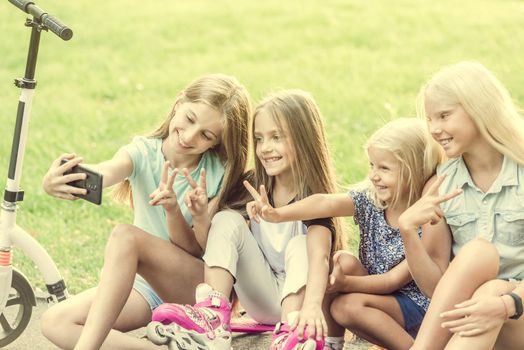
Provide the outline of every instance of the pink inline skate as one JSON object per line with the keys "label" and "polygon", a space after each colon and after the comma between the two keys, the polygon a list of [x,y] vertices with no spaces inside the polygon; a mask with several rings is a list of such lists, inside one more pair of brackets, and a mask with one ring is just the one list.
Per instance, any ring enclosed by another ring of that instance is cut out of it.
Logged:
{"label": "pink inline skate", "polygon": [[324,350],[324,340],[316,340],[307,338],[307,332],[304,332],[304,339],[306,340],[299,341],[297,330],[291,331],[289,325],[278,323],[273,333],[272,342],[269,350]]}
{"label": "pink inline skate", "polygon": [[196,291],[196,302],[195,306],[175,304],[162,304],[153,312],[152,320],[147,329],[147,336],[152,342],[158,345],[168,344],[169,350],[231,350],[230,318],[231,314],[231,305],[226,297],[206,284],[200,284]]}

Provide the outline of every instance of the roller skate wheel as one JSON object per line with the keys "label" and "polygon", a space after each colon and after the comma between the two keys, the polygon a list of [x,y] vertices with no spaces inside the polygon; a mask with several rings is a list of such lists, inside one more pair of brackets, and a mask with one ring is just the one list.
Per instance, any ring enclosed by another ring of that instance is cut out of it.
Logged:
{"label": "roller skate wheel", "polygon": [[153,343],[157,345],[164,345],[168,343],[169,342],[169,338],[166,333],[165,328],[163,324],[159,322],[153,321],[148,324],[147,329],[147,338]]}

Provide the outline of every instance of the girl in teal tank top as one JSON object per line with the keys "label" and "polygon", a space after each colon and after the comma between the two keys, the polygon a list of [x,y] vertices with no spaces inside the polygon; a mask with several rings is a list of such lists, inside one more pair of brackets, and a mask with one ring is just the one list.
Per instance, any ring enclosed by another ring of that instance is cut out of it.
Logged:
{"label": "girl in teal tank top", "polygon": [[[130,199],[135,215],[134,225],[122,224],[115,227],[107,243],[104,265],[98,287],[84,292],[50,308],[42,317],[42,333],[60,348],[91,349],[102,347],[156,349],[155,345],[121,333],[144,326],[151,320],[151,309],[163,301],[193,303],[195,286],[203,280],[203,263],[200,258],[206,243],[211,218],[217,210],[227,207],[237,208],[243,200],[242,182],[246,165],[248,142],[248,128],[251,110],[248,92],[235,78],[215,73],[196,79],[178,94],[172,110],[164,122],[148,137],[136,137],[131,144],[120,149],[111,159],[91,167],[104,175],[103,187],[116,186],[116,198]],[[83,160],[73,154],[65,154],[55,161],[44,178],[43,187],[51,195],[65,199],[75,199],[80,190],[66,184],[75,179],[63,173]],[[70,160],[64,165],[60,165],[60,159]]]}

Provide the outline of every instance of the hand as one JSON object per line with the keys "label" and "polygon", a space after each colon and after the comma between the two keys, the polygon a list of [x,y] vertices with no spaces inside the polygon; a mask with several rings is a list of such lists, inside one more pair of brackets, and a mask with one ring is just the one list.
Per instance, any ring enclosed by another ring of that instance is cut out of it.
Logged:
{"label": "hand", "polygon": [[176,194],[173,189],[174,180],[178,172],[177,168],[174,169],[172,173],[168,177],[168,173],[170,162],[166,161],[163,166],[160,183],[158,188],[152,193],[149,196],[150,199],[149,204],[155,206],[162,205],[166,212],[171,212],[175,211],[178,207],[178,203]]}
{"label": "hand", "polygon": [[201,169],[200,174],[200,185],[198,185],[190,175],[188,170],[184,167],[183,172],[192,190],[187,192],[185,198],[185,203],[193,218],[204,215],[207,215],[208,211],[208,198],[206,186],[206,178],[205,169]]}
{"label": "hand", "polygon": [[474,298],[455,305],[455,309],[450,311],[445,312],[440,315],[444,320],[441,327],[449,329],[450,332],[457,333],[461,336],[467,337],[480,335],[502,325],[507,320],[506,307],[504,300],[499,296],[483,296],[478,298]]}
{"label": "hand", "polygon": [[327,283],[326,293],[334,293],[338,292],[345,291],[345,287],[344,279],[345,275],[343,271],[339,260],[341,255],[340,253],[336,253],[333,257],[333,269],[328,279],[328,285]]}
{"label": "hand", "polygon": [[[85,189],[75,187],[67,184],[73,181],[85,179],[87,175],[84,173],[75,173],[64,175],[68,170],[81,163],[83,159],[72,153],[70,154],[63,154],[58,158],[53,161],[48,171],[44,177],[42,182],[42,186],[46,193],[52,196],[63,199],[72,200],[79,199],[74,195],[85,195],[88,191]],[[63,159],[68,160],[64,165],[60,164]]]}
{"label": "hand", "polygon": [[324,338],[327,334],[328,328],[320,305],[312,305],[304,303],[301,310],[296,318],[290,326],[291,330],[297,330],[298,339],[300,340],[304,339],[304,331],[307,330],[308,339],[309,338],[320,340]]}
{"label": "hand", "polygon": [[445,175],[438,177],[436,181],[430,186],[428,190],[421,198],[405,211],[401,215],[399,218],[399,226],[401,227],[401,231],[413,229],[416,230],[421,226],[429,222],[433,225],[439,222],[444,217],[444,213],[440,207],[440,204],[449,200],[457,196],[463,192],[460,188],[443,195],[439,195],[438,190],[445,178]]}
{"label": "hand", "polygon": [[247,181],[242,182],[246,188],[254,199],[254,201],[247,203],[246,207],[249,218],[260,224],[260,217],[266,221],[271,222],[280,222],[280,216],[277,209],[273,208],[269,201],[266,190],[264,185],[260,185],[260,193]]}

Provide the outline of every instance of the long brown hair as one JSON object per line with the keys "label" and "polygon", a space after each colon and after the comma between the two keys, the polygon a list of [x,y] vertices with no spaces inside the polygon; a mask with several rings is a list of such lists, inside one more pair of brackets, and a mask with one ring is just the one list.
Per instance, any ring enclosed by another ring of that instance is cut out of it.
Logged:
{"label": "long brown hair", "polygon": [[[260,116],[273,118],[282,131],[286,131],[290,146],[295,154],[294,160],[291,166],[293,179],[298,200],[316,193],[333,193],[337,192],[335,174],[326,140],[324,126],[319,109],[311,95],[303,90],[284,90],[271,95],[260,103],[255,109],[253,121]],[[255,157],[255,182],[258,188],[263,183],[267,190],[271,194],[274,185],[273,178],[267,175],[259,159]],[[335,239],[332,245],[332,251],[341,250],[344,245],[343,238],[343,227],[339,218],[333,218],[335,226]]]}
{"label": "long brown hair", "polygon": [[[192,82],[178,94],[172,109],[165,120],[161,123],[159,127],[149,134],[148,137],[164,139],[169,135],[169,125],[176,112],[177,107],[184,102],[204,103],[221,112],[223,116],[223,128],[221,142],[210,151],[216,153],[224,166],[224,174],[221,189],[218,195],[218,209],[226,208],[241,209],[245,202],[246,192],[242,184],[248,156],[248,131],[250,123],[251,111],[250,97],[245,87],[234,77],[222,74],[211,74],[200,77]],[[113,191],[113,197],[118,200],[126,202],[131,200],[131,190],[129,180],[117,185]]]}

